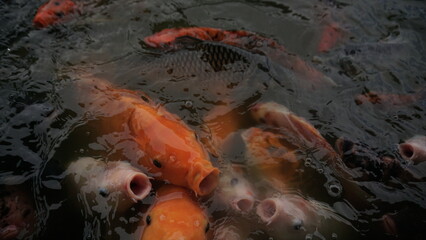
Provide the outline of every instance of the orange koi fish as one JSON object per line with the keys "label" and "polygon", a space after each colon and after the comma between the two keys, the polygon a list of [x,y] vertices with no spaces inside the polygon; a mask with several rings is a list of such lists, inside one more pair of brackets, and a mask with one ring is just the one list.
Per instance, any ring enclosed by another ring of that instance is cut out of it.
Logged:
{"label": "orange koi fish", "polygon": [[[299,169],[303,166],[312,166],[316,168],[321,168],[327,179],[326,188],[330,196],[335,197],[344,197],[350,199],[355,203],[366,207],[368,195],[353,181],[349,170],[342,162],[339,156],[332,147],[311,124],[302,118],[297,116],[284,106],[273,102],[259,104],[253,107],[252,112],[253,117],[258,121],[267,125],[262,128],[251,128],[242,133],[242,137],[246,145],[246,153],[250,164],[255,167],[260,174],[271,182],[273,187],[279,191],[285,190],[290,183],[296,182],[298,184],[306,181],[292,181],[296,176],[305,177]],[[330,166],[334,176],[330,175],[328,166]]]}
{"label": "orange koi fish", "polygon": [[64,20],[66,16],[74,12],[77,8],[75,3],[71,0],[50,0],[41,6],[40,6],[33,20],[33,24],[38,28],[43,28],[54,24]]}
{"label": "orange koi fish", "polygon": [[413,94],[390,94],[375,92],[374,91],[359,95],[355,99],[355,103],[358,105],[368,102],[372,104],[381,104],[386,106],[401,107],[409,105],[417,104],[426,105],[426,89],[423,89]]}
{"label": "orange koi fish", "polygon": [[145,97],[139,97],[136,93],[129,90],[115,89],[106,83],[98,80],[93,82],[83,81],[80,82],[81,87],[87,87],[98,93],[91,96],[93,102],[92,105],[95,111],[114,112],[119,110],[119,117],[104,123],[104,128],[108,129],[114,126],[125,126],[132,137],[144,154],[137,162],[157,179],[167,181],[173,184],[189,188],[193,190],[196,194],[201,196],[209,194],[216,188],[218,181],[219,170],[212,166],[207,153],[198,140],[193,130],[189,128],[176,116],[168,112],[162,107],[151,105],[149,99]]}
{"label": "orange koi fish", "polygon": [[331,23],[326,25],[323,29],[318,46],[317,48],[318,52],[325,52],[329,51],[332,47],[336,46],[339,42],[341,42],[344,37],[344,33],[337,23]]}
{"label": "orange koi fish", "polygon": [[144,224],[145,226],[142,235],[141,240],[203,240],[207,239],[206,234],[209,230],[209,223],[207,215],[197,202],[193,198],[187,190],[183,188],[171,185],[163,185],[157,192],[157,200],[151,207],[144,218]]}
{"label": "orange koi fish", "polygon": [[170,48],[174,49],[179,48],[179,44],[175,44],[176,39],[187,36],[202,40],[209,41],[219,42],[234,46],[255,52],[261,52],[276,62],[280,63],[285,67],[292,70],[303,79],[309,80],[314,85],[319,86],[326,84],[335,85],[334,81],[327,77],[304,61],[299,57],[287,52],[284,47],[273,40],[263,37],[251,32],[239,30],[237,31],[229,31],[216,28],[202,27],[192,27],[188,28],[179,28],[165,29],[150,36],[144,38],[144,42],[149,46],[157,48]]}

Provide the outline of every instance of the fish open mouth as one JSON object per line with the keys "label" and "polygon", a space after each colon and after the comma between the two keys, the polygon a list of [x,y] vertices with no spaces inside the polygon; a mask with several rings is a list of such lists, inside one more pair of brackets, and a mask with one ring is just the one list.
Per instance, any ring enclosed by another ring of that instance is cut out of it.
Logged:
{"label": "fish open mouth", "polygon": [[151,184],[148,177],[145,174],[141,173],[133,173],[128,179],[126,184],[127,194],[128,194],[130,198],[137,200],[141,200],[145,198],[149,193],[151,189]]}
{"label": "fish open mouth", "polygon": [[199,185],[199,194],[203,196],[204,195],[206,195],[210,193],[217,187],[218,183],[218,171],[215,169],[209,173],[209,174],[202,179]]}
{"label": "fish open mouth", "polygon": [[195,165],[189,173],[187,177],[188,177],[188,184],[191,189],[198,195],[203,196],[207,195],[214,191],[217,186],[219,182],[219,171],[217,168],[211,167],[207,167],[201,164],[195,164]]}
{"label": "fish open mouth", "polygon": [[409,160],[413,158],[414,154],[414,149],[412,145],[407,143],[404,143],[399,145],[399,149],[401,156],[405,159]]}
{"label": "fish open mouth", "polygon": [[244,212],[248,212],[253,208],[254,204],[254,203],[253,199],[243,198],[242,199],[238,199],[235,203],[235,205],[234,207],[238,210]]}
{"label": "fish open mouth", "polygon": [[273,199],[264,199],[257,207],[257,211],[256,211],[259,216],[264,222],[271,223],[273,220],[277,215],[277,204],[275,200]]}

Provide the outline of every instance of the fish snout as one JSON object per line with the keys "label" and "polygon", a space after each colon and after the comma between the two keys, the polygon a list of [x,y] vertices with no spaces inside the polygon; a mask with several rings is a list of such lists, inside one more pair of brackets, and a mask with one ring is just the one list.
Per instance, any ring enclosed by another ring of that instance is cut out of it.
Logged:
{"label": "fish snout", "polygon": [[197,195],[204,196],[209,194],[215,190],[218,185],[219,181],[219,170],[212,166],[205,165],[201,163],[197,163],[193,165],[188,173],[187,180],[189,186]]}

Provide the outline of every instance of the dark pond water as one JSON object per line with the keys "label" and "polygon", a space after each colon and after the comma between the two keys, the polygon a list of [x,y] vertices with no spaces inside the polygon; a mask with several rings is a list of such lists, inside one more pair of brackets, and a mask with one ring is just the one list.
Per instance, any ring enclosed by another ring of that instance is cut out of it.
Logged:
{"label": "dark pond water", "polygon": [[[223,161],[237,163],[247,167],[245,149],[238,137],[242,130],[255,125],[248,117],[250,107],[257,103],[274,101],[283,105],[312,124],[334,146],[337,139],[344,138],[360,149],[354,156],[346,156],[347,160],[365,162],[350,171],[354,183],[368,195],[360,206],[351,199],[351,189],[345,189],[349,197],[335,198],[329,196],[322,176],[305,164],[302,170],[319,177],[302,188],[291,190],[308,199],[319,201],[330,207],[341,220],[297,238],[278,234],[261,224],[254,214],[236,216],[216,205],[212,197],[199,200],[208,212],[213,230],[231,220],[247,233],[242,239],[426,239],[426,171],[406,162],[398,152],[397,145],[416,135],[426,135],[426,5],[425,1],[367,0],[227,1],[156,1],[152,0],[80,1],[81,13],[64,23],[42,29],[33,28],[32,20],[42,1],[26,0],[0,0],[0,183],[3,188],[17,185],[33,199],[37,221],[31,239],[138,239],[142,228],[139,223],[154,197],[155,192],[123,216],[96,217],[90,212],[71,204],[73,198],[62,187],[63,173],[68,163],[82,156],[107,159],[117,158],[132,159],[138,154],[131,151],[133,143],[112,131],[99,129],[97,120],[102,117],[87,113],[87,109],[79,97],[86,93],[75,88],[73,84],[75,73],[83,73],[107,80],[118,88],[142,91],[155,101],[178,116],[204,140],[210,137],[204,118],[217,106],[227,106],[230,112],[237,113],[238,122],[242,123],[229,138],[233,145],[222,154],[210,156],[216,167]],[[170,54],[149,47],[142,42],[145,37],[167,28],[194,26],[214,27],[229,30],[246,30],[276,41],[334,81],[336,86],[326,84],[314,85],[295,76],[293,71],[274,63],[271,69],[254,68],[250,81],[242,78],[237,92],[213,93],[208,90],[221,81],[218,76],[191,75],[177,78],[160,67]],[[323,30],[331,24],[338,26],[342,33],[339,41],[326,52],[317,51]],[[384,157],[395,160],[404,171],[417,173],[415,177],[385,172],[380,163]],[[383,215],[393,216],[397,234],[385,230],[383,222]],[[360,101],[360,97],[372,92],[384,94],[381,102]],[[249,174],[259,192],[265,192],[266,184]],[[405,96],[415,96],[415,100],[399,101]]]}

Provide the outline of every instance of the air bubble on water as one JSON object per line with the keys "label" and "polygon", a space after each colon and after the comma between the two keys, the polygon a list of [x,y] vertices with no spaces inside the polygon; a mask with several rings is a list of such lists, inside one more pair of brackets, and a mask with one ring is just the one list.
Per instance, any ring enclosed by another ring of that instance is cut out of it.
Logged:
{"label": "air bubble on water", "polygon": [[339,197],[341,195],[342,191],[342,187],[339,182],[331,182],[333,183],[329,183],[327,187],[328,194],[333,197]]}
{"label": "air bubble on water", "polygon": [[324,172],[325,171],[321,168],[318,168],[317,171],[319,174],[323,174]]}
{"label": "air bubble on water", "polygon": [[193,102],[188,100],[189,101],[185,101],[185,107],[190,108],[194,107],[193,106]]}
{"label": "air bubble on water", "polygon": [[305,167],[310,167],[312,162],[312,159],[310,158],[306,158],[304,163]]}
{"label": "air bubble on water", "polygon": [[313,235],[312,234],[308,234],[305,236],[305,240],[312,240],[313,239]]}

